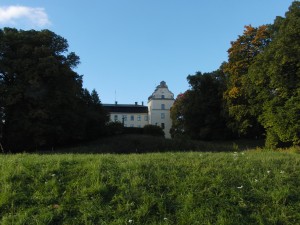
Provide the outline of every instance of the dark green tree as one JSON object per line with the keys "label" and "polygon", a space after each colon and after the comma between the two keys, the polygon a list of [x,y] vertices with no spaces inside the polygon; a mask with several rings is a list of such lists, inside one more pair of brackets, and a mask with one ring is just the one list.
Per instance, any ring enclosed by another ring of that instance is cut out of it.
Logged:
{"label": "dark green tree", "polygon": [[187,107],[186,107],[189,97],[189,90],[184,93],[179,94],[175,100],[174,104],[172,106],[170,111],[170,115],[172,122],[172,127],[171,127],[170,131],[172,138],[176,138],[178,136],[182,136],[185,132],[185,118]]}
{"label": "dark green tree", "polygon": [[272,43],[268,47],[263,53],[259,55],[253,64],[249,69],[249,92],[252,93],[252,101],[260,113],[258,117],[261,124],[265,127],[267,134],[266,145],[273,148],[281,144],[286,143],[300,144],[300,2],[294,1],[283,19],[279,17],[275,20],[274,25],[276,29]]}
{"label": "dark green tree", "polygon": [[79,58],[76,54],[72,52],[68,54],[68,45],[67,40],[56,34],[48,30],[37,31],[33,30],[28,31],[18,30],[10,28],[0,29],[0,111],[2,131],[2,140],[7,150],[17,150],[21,151],[32,150],[41,146],[56,146],[59,144],[67,144],[76,141],[85,140],[88,136],[86,132],[89,118],[85,118],[84,112],[87,111],[82,86],[82,77],[72,70],[79,64]]}
{"label": "dark green tree", "polygon": [[194,139],[210,140],[227,138],[232,133],[227,129],[222,102],[222,98],[225,86],[225,77],[221,69],[210,73],[204,73],[198,72],[194,75],[190,76],[187,78],[191,88],[183,94],[178,96],[171,110],[172,125],[171,131],[172,135],[176,137],[176,134],[184,134],[189,136]]}

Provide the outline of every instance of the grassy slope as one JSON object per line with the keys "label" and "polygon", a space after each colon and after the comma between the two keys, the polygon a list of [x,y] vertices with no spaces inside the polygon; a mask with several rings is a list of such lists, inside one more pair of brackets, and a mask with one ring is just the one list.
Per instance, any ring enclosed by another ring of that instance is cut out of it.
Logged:
{"label": "grassy slope", "polygon": [[225,152],[232,151],[233,145],[236,150],[241,149],[239,150],[252,149],[257,147],[261,147],[265,144],[263,140],[246,140],[224,141],[204,142],[206,141],[193,141],[185,138],[175,139],[167,139],[163,138],[144,135],[124,134],[125,135],[120,135],[102,138],[98,140],[88,143],[84,143],[84,145],[75,146],[71,148],[67,148],[55,149],[56,152],[59,151],[63,153],[108,153],[143,153],[160,152],[191,151],[202,151]]}
{"label": "grassy slope", "polygon": [[77,155],[73,154],[53,155],[30,155],[26,154],[10,155],[0,155],[0,224],[131,224],[284,224],[300,224],[300,154],[272,152],[260,152],[248,151],[236,153],[162,153],[139,155]]}

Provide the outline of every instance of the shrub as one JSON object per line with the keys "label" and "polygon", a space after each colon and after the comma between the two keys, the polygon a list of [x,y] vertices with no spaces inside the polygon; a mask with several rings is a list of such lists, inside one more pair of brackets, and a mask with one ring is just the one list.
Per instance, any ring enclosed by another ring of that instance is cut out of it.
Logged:
{"label": "shrub", "polygon": [[160,127],[156,125],[146,125],[145,127],[144,125],[143,131],[144,129],[144,133],[145,135],[158,136],[164,137],[165,134],[164,133],[163,129]]}
{"label": "shrub", "polygon": [[107,135],[111,136],[112,135],[122,134],[124,130],[124,127],[122,123],[117,121],[118,122],[109,122],[106,126],[106,131]]}

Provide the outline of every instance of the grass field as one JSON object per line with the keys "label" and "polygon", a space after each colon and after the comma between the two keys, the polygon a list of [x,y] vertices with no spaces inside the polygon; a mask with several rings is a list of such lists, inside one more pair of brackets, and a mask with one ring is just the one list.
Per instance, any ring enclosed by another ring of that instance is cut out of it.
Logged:
{"label": "grass field", "polygon": [[129,224],[239,224],[300,224],[300,154],[295,153],[252,151],[242,151],[240,152],[216,153],[188,152],[184,153],[161,153],[118,155],[104,154],[58,154],[48,155],[30,154],[0,155],[0,225],[35,224]]}

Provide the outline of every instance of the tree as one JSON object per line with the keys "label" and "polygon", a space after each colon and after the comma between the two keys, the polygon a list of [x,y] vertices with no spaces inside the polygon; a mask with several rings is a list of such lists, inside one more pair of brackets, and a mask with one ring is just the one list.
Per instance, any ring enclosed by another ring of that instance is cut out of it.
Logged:
{"label": "tree", "polygon": [[87,139],[87,122],[90,118],[85,118],[84,112],[88,109],[84,101],[84,91],[82,87],[82,77],[72,70],[79,64],[79,58],[76,54],[72,52],[68,54],[68,45],[67,40],[56,34],[48,30],[36,31],[32,30],[28,31],[18,30],[10,28],[0,29],[0,108],[1,124],[3,128],[3,141],[6,148],[10,150],[32,150],[41,146],[55,146],[59,144],[65,144]]}
{"label": "tree", "polygon": [[194,75],[190,76],[187,78],[191,88],[183,94],[178,96],[171,110],[172,127],[171,132],[173,137],[177,134],[185,134],[194,139],[210,140],[226,138],[227,134],[232,133],[227,131],[222,105],[222,95],[224,90],[225,78],[221,70],[219,70],[209,73],[204,73],[198,72]]}
{"label": "tree", "polygon": [[284,18],[278,17],[274,23],[277,29],[272,42],[264,52],[258,56],[253,64],[249,69],[249,81],[251,89],[255,96],[254,101],[256,107],[260,109],[260,113],[258,117],[261,124],[265,127],[267,134],[266,145],[273,148],[278,146],[281,143],[287,143],[300,144],[300,2],[294,1],[290,7]]}
{"label": "tree", "polygon": [[179,135],[183,135],[185,132],[185,119],[186,111],[187,107],[186,106],[188,99],[189,91],[186,91],[186,92],[182,94],[182,93],[178,95],[173,104],[170,111],[170,115],[172,122],[172,126],[170,130],[170,131],[172,138],[174,138]]}
{"label": "tree", "polygon": [[230,117],[228,124],[232,129],[242,135],[256,136],[264,132],[257,120],[257,113],[256,109],[252,107],[251,100],[251,95],[247,91],[247,85],[246,81],[249,67],[253,62],[257,55],[259,55],[268,46],[272,39],[273,26],[268,25],[264,25],[257,28],[250,26],[246,26],[243,35],[239,36],[236,41],[231,42],[231,46],[228,51],[228,62],[223,65],[223,71],[228,77],[226,90],[224,93],[224,99],[226,104],[226,108]]}

